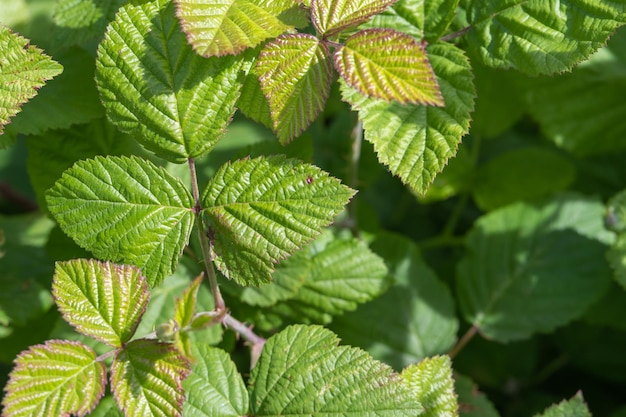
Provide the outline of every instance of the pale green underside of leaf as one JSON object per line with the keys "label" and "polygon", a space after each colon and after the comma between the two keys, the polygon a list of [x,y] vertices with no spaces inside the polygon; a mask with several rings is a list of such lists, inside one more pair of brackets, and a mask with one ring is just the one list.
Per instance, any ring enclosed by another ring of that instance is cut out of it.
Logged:
{"label": "pale green underside of leaf", "polygon": [[140,268],[152,288],[175,270],[180,255],[189,238],[194,219],[192,211],[193,203],[191,195],[180,180],[148,161],[133,157],[97,157],[90,160],[80,161],[67,171],[47,194],[48,208],[63,230],[81,246],[90,251],[97,257],[117,262],[129,263]]}
{"label": "pale green underside of leaf", "polygon": [[106,366],[101,362],[96,362],[96,353],[90,348],[78,342],[52,340],[40,345],[32,346],[17,357],[15,367],[10,374],[10,379],[5,389],[7,393],[3,400],[3,417],[50,416],[63,416],[73,414],[83,417],[95,407],[98,401],[104,393],[106,382]]}
{"label": "pale green underside of leaf", "polygon": [[447,356],[436,356],[434,357],[425,359],[419,363],[412,365],[406,369],[401,374],[407,384],[418,400],[423,406],[425,410],[423,417],[454,417],[458,416],[458,410],[457,398],[454,388],[454,381],[452,377],[451,359]]}
{"label": "pale green underside of leaf", "polygon": [[565,416],[580,417],[592,417],[592,415],[583,399],[582,393],[578,392],[574,397],[569,400],[565,400],[558,404],[553,405],[540,414],[536,414],[535,417],[561,417]]}
{"label": "pale green underside of leaf", "polygon": [[539,123],[546,136],[560,147],[580,156],[600,154],[626,149],[626,120],[623,116],[626,112],[626,105],[622,92],[626,90],[626,56],[623,52],[626,48],[626,30],[620,30],[611,40],[606,48],[602,49],[592,56],[589,61],[582,64],[571,73],[556,78],[543,77],[531,83],[526,95],[529,112]]}
{"label": "pale green underside of leaf", "polygon": [[455,391],[458,395],[459,409],[464,411],[461,414],[462,417],[499,417],[499,414],[493,405],[486,396],[482,392],[478,391],[478,387],[474,384],[472,380],[457,373],[455,376]]}
{"label": "pale green underside of leaf", "polygon": [[342,97],[358,112],[365,131],[365,139],[372,143],[380,161],[389,167],[390,171],[417,193],[424,194],[436,176],[455,153],[463,135],[468,132],[474,103],[475,94],[470,64],[463,51],[450,44],[438,43],[429,46],[427,51],[441,91],[445,104],[442,108],[408,104],[390,103],[380,100],[366,97],[342,83]]}
{"label": "pale green underside of leaf", "polygon": [[161,343],[154,340],[140,339],[128,344],[114,359],[111,369],[111,389],[118,405],[126,417],[181,417],[185,394],[181,383],[189,373],[189,362],[179,354],[174,345]]}
{"label": "pale green underside of leaf", "polygon": [[254,47],[269,38],[273,38],[293,28],[294,20],[304,20],[304,12],[297,1],[293,0],[254,1],[244,0],[223,0],[208,2],[200,0],[175,0],[177,7],[177,15],[180,19],[183,30],[187,33],[189,41],[197,53],[205,57],[237,54],[248,48]]}
{"label": "pale green underside of leaf", "polygon": [[396,0],[311,0],[311,17],[317,32],[326,37],[330,37],[346,28],[354,26],[367,21],[373,16],[385,10],[389,5],[393,4]]}
{"label": "pale green underside of leaf", "polygon": [[437,83],[436,79],[423,46],[410,36],[390,29],[366,29],[358,32],[346,40],[344,45],[336,50],[334,56],[335,66],[340,74],[349,85],[367,96],[388,101],[397,101],[401,103],[427,104],[440,106],[444,105]]}
{"label": "pale green underside of leaf", "polygon": [[54,30],[53,34],[55,46],[61,47],[78,44],[103,35],[107,24],[114,18],[115,14],[119,8],[126,0],[59,0],[56,6],[53,19],[54,23]]}
{"label": "pale green underside of leaf", "polygon": [[261,89],[268,100],[273,129],[281,143],[287,143],[302,133],[321,112],[330,93],[330,87],[332,71],[328,48],[314,36],[305,34],[284,35],[265,45],[256,63],[255,72],[258,75]]}
{"label": "pale green underside of leaf", "polygon": [[342,339],[346,343],[364,348],[377,359],[386,363],[398,370],[425,358],[448,351],[454,344],[459,325],[455,314],[454,301],[448,286],[435,275],[422,258],[416,245],[408,239],[395,234],[385,233],[379,234],[371,244],[371,249],[384,259],[395,282],[382,296],[362,305],[354,313],[347,313],[334,319],[331,327]]}
{"label": "pale green underside of leaf", "polygon": [[30,45],[28,40],[18,35],[14,34],[7,28],[0,24],[0,135],[4,130],[4,126],[19,112],[22,105],[37,94],[37,90],[43,86],[47,80],[51,79],[63,71],[63,67],[48,56],[40,49]]}
{"label": "pale green underside of leaf", "polygon": [[509,151],[495,157],[485,164],[479,167],[475,174],[473,196],[477,206],[486,212],[520,200],[529,200],[549,195],[555,192],[565,190],[573,181],[576,174],[575,166],[568,158],[548,149],[537,147],[530,147]]}
{"label": "pale green underside of leaf", "polygon": [[330,223],[348,202],[355,192],[315,166],[280,156],[235,161],[224,165],[210,181],[203,195],[204,214],[212,241],[213,260],[223,274],[243,285],[257,285],[269,282],[275,264],[300,248],[320,233],[322,228]]}
{"label": "pale green underside of leaf", "polygon": [[413,397],[398,375],[394,374],[388,366],[373,359],[365,352],[359,349],[338,345],[339,339],[330,331],[318,326],[298,326],[289,327],[268,340],[257,365],[252,371],[250,387],[250,412],[256,416],[314,416],[327,417],[331,416],[358,417],[417,416],[424,410]]}
{"label": "pale green underside of leaf", "polygon": [[196,311],[197,297],[198,291],[203,279],[203,275],[201,275],[195,279],[188,288],[186,288],[181,297],[176,300],[174,319],[181,328],[186,326],[191,323],[193,316]]}
{"label": "pale green underside of leaf", "polygon": [[598,201],[570,195],[566,195],[540,204],[519,203],[494,211],[478,220],[466,240],[468,251],[457,270],[457,289],[461,308],[466,319],[480,330],[486,337],[503,342],[527,338],[537,332],[548,332],[567,323],[583,314],[587,308],[601,296],[610,282],[610,272],[604,258],[606,247],[614,238],[602,225],[603,205]]}
{"label": "pale green underside of leaf", "polygon": [[269,314],[274,314],[295,322],[317,323],[326,324],[332,321],[333,317],[356,309],[358,305],[378,297],[388,288],[387,269],[382,259],[374,253],[362,242],[352,239],[340,239],[327,232],[319,239],[303,250],[304,254],[297,254],[301,266],[308,269],[303,282],[293,297],[274,306]]}
{"label": "pale green underside of leaf", "polygon": [[149,301],[149,287],[140,270],[134,267],[81,259],[56,263],[53,285],[53,294],[63,318],[81,333],[99,340],[115,347],[120,347],[132,337]]}
{"label": "pale green underside of leaf", "polygon": [[622,0],[504,0],[487,3],[481,0],[472,0],[467,8],[467,17],[473,28],[467,35],[468,46],[486,65],[502,68],[514,68],[532,75],[553,73],[567,71],[606,43],[609,36],[620,26],[626,23],[626,3]]}
{"label": "pale green underside of leaf", "polygon": [[193,353],[197,362],[193,365],[190,375],[185,379],[183,386],[188,395],[183,410],[185,417],[238,417],[248,414],[248,394],[243,380],[230,356],[224,351],[204,344],[196,345]]}
{"label": "pale green underside of leaf", "polygon": [[173,3],[162,0],[139,1],[134,0],[121,8],[113,22],[109,25],[103,41],[98,48],[96,79],[102,100],[108,116],[122,131],[133,134],[146,148],[173,162],[183,162],[188,158],[197,158],[206,154],[215,145],[226,128],[234,112],[234,105],[239,96],[242,83],[243,57],[230,57],[205,59],[197,55],[188,44],[176,18]]}

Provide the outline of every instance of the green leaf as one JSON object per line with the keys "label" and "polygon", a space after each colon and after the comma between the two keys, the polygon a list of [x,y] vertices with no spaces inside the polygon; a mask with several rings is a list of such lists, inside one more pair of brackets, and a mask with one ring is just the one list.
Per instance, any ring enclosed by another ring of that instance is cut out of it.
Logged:
{"label": "green leaf", "polygon": [[179,326],[184,327],[191,323],[194,314],[196,309],[198,290],[203,280],[203,276],[202,274],[193,280],[191,284],[183,293],[180,298],[177,298],[176,303],[174,317]]}
{"label": "green leaf", "polygon": [[98,49],[96,80],[102,101],[109,117],[121,130],[134,136],[148,149],[172,162],[183,162],[188,158],[198,158],[205,155],[217,142],[231,119],[243,80],[242,72],[245,61],[244,56],[207,59],[198,56],[187,43],[184,33],[180,30],[173,3],[159,0],[132,1],[121,7],[114,21],[109,25],[104,39]]}
{"label": "green leaf", "polygon": [[210,181],[203,195],[204,217],[209,229],[212,257],[218,268],[224,275],[244,285],[259,285],[270,281],[274,264],[291,254],[318,235],[323,227],[329,224],[354,194],[352,190],[316,167],[279,156],[234,161],[224,165]]}
{"label": "green leaf", "polygon": [[180,255],[189,238],[194,219],[192,211],[193,203],[191,195],[180,180],[148,161],[133,157],[98,157],[94,159],[77,162],[73,167],[67,170],[46,196],[49,210],[59,223],[62,229],[80,245],[98,257],[116,262],[130,263],[140,268],[151,286],[155,286],[175,270]]}
{"label": "green leaf", "polygon": [[235,55],[248,48],[254,47],[269,38],[274,38],[289,30],[294,29],[294,25],[302,24],[305,19],[304,12],[296,0],[264,0],[260,1],[240,0],[221,0],[208,3],[200,0],[175,0],[177,11],[183,30],[187,33],[189,41],[197,53],[205,57],[227,55]]}
{"label": "green leaf", "polygon": [[57,263],[52,289],[55,300],[64,319],[82,333],[115,347],[120,347],[132,337],[142,316],[146,309],[150,295],[148,285],[140,270],[134,267],[81,259]]}
{"label": "green leaf", "polygon": [[425,410],[424,417],[454,417],[458,416],[458,409],[457,398],[454,388],[454,381],[452,377],[451,359],[447,356],[436,356],[434,357],[425,359],[419,363],[410,366],[403,371],[401,375],[404,379],[411,390],[416,396],[418,401],[422,404]]}
{"label": "green leaf", "polygon": [[257,364],[252,372],[250,386],[250,412],[256,416],[286,416],[335,415],[361,417],[416,416],[424,410],[399,377],[387,366],[373,359],[365,352],[359,349],[345,346],[337,346],[340,340],[331,332],[321,327],[296,325],[289,327],[268,340]]}
{"label": "green leaf", "polygon": [[362,305],[355,311],[335,318],[331,327],[346,343],[364,348],[377,359],[389,364],[396,369],[400,369],[431,356],[444,353],[454,345],[458,328],[453,298],[448,286],[436,276],[433,270],[425,263],[416,245],[408,239],[391,233],[379,233],[371,245],[371,249],[385,260],[389,273],[395,280],[394,285],[380,297]]}
{"label": "green leaf", "polygon": [[16,360],[16,365],[10,375],[10,379],[5,389],[7,393],[3,400],[3,416],[8,417],[35,416],[63,416],[73,414],[84,416],[93,409],[104,393],[106,382],[106,366],[101,362],[96,361],[96,354],[92,349],[77,342],[51,340],[42,345],[37,345],[20,354]]}
{"label": "green leaf", "polygon": [[461,417],[499,417],[499,414],[493,405],[484,394],[479,391],[473,381],[467,377],[455,373],[455,391],[458,395],[459,413]]}
{"label": "green leaf", "polygon": [[389,167],[393,174],[399,176],[401,180],[417,193],[424,194],[436,176],[455,153],[463,135],[468,132],[475,95],[470,64],[462,50],[450,44],[444,43],[437,43],[428,46],[427,51],[446,106],[441,108],[418,105],[405,105],[366,97],[342,82],[342,96],[358,113],[365,129],[365,139],[372,143],[380,161]]}
{"label": "green leaf", "polygon": [[571,195],[566,195],[540,204],[518,203],[495,211],[479,219],[467,237],[468,252],[457,268],[457,287],[460,304],[464,317],[486,337],[504,342],[527,338],[536,332],[548,332],[577,318],[605,292],[611,277],[604,259],[605,247],[614,238],[604,228],[601,221],[604,208],[597,200]]}
{"label": "green leaf", "polygon": [[337,49],[334,55],[335,66],[347,84],[356,89],[364,95],[388,101],[396,101],[403,103],[425,104],[443,106],[444,102],[438,87],[436,79],[429,62],[424,47],[409,35],[389,29],[369,29],[359,31],[345,41],[345,44]]}
{"label": "green leaf", "polygon": [[0,134],[4,132],[4,127],[14,115],[20,112],[21,106],[37,94],[37,90],[43,86],[47,80],[51,79],[63,71],[63,67],[46,55],[39,48],[30,45],[27,39],[13,33],[7,28],[0,24],[0,84],[1,88],[0,93]]}
{"label": "green leaf", "polygon": [[185,396],[182,385],[190,370],[188,361],[184,356],[180,355],[174,345],[161,343],[153,340],[139,339],[129,343],[116,355],[111,368],[111,389],[118,405],[126,417],[147,417],[151,416],[174,417],[181,417]]}
{"label": "green leaf", "polygon": [[571,400],[565,400],[558,404],[551,406],[542,413],[535,416],[537,417],[561,417],[565,416],[570,417],[591,417],[592,415],[585,403],[581,392],[579,391]]}
{"label": "green leaf", "polygon": [[529,200],[549,195],[555,192],[565,190],[573,181],[576,174],[575,167],[570,160],[551,150],[537,147],[528,147],[507,152],[495,157],[477,169],[473,196],[477,206],[486,212],[520,200]]}
{"label": "green leaf", "polygon": [[527,108],[540,125],[543,132],[549,139],[560,147],[578,155],[593,155],[612,152],[625,149],[626,121],[622,116],[626,113],[626,105],[620,92],[626,89],[626,56],[623,52],[626,48],[626,30],[622,30],[612,37],[607,47],[602,49],[592,56],[589,61],[582,64],[570,73],[559,77],[543,77],[533,80],[526,89]]}
{"label": "green leaf", "polygon": [[304,131],[323,109],[330,92],[330,86],[332,71],[328,48],[315,37],[307,34],[284,35],[269,43],[264,47],[256,63],[255,72],[259,78],[260,86],[268,101],[273,130],[283,144],[290,141]]}
{"label": "green leaf", "polygon": [[257,73],[254,68],[252,68],[246,78],[243,86],[241,95],[237,103],[239,110],[246,116],[270,129],[272,128],[272,122],[271,113],[268,100],[264,94]]}
{"label": "green leaf", "polygon": [[326,324],[332,321],[334,316],[356,309],[358,305],[371,300],[382,294],[388,288],[387,269],[382,259],[371,251],[364,243],[355,239],[344,239],[334,238],[331,233],[327,233],[304,250],[308,258],[308,265],[301,261],[308,271],[304,283],[298,290],[294,297],[274,306],[270,314],[276,314],[298,322],[310,322]]}
{"label": "green leaf", "polygon": [[238,417],[248,414],[248,395],[244,382],[235,365],[227,353],[220,349],[210,347],[204,344],[198,344],[194,350],[194,356],[198,361],[192,368],[189,377],[184,381],[183,386],[188,395],[183,409],[185,417]]}
{"label": "green leaf", "polygon": [[328,38],[342,31],[343,29],[356,26],[368,20],[374,15],[380,13],[397,0],[311,0],[311,18],[316,29],[324,38]]}
{"label": "green leaf", "polygon": [[27,162],[28,175],[33,186],[40,208],[46,209],[45,193],[61,176],[64,171],[68,169],[78,160],[92,158],[98,155],[131,155],[132,141],[127,135],[122,134],[104,118],[99,118],[87,124],[78,125],[66,130],[51,130],[37,136],[29,136],[25,139],[28,153]]}
{"label": "green leaf", "polygon": [[51,81],[41,93],[25,106],[22,112],[15,118],[7,129],[19,133],[39,135],[49,129],[64,129],[76,124],[85,123],[105,115],[99,99],[94,79],[95,65],[93,56],[81,48],[75,47],[54,56],[64,67],[63,74]]}
{"label": "green leaf", "polygon": [[62,47],[80,44],[84,42],[103,35],[107,25],[114,17],[116,12],[126,0],[84,0],[80,1],[72,0],[59,0],[56,6],[53,19],[54,24],[53,39],[56,47]]}
{"label": "green leaf", "polygon": [[467,40],[470,50],[487,65],[500,68],[514,68],[532,75],[553,73],[567,71],[605,44],[610,35],[620,26],[626,23],[626,5],[621,1],[575,0],[546,1],[538,0],[505,0],[486,3],[478,0],[472,0],[467,7],[467,16],[472,28],[467,35]]}

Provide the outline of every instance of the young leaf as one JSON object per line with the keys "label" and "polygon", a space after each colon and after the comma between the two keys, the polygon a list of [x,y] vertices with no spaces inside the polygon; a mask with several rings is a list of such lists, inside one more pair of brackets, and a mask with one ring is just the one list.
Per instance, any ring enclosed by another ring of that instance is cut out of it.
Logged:
{"label": "young leaf", "polygon": [[447,356],[436,356],[434,357],[425,359],[419,363],[412,365],[404,370],[401,375],[404,379],[411,390],[425,409],[424,417],[454,417],[458,416],[458,410],[457,397],[454,390],[454,381],[452,377],[451,359]]}
{"label": "young leaf", "polygon": [[469,48],[487,65],[502,68],[514,68],[532,75],[549,74],[570,70],[575,64],[585,59],[592,53],[605,44],[610,35],[620,26],[626,23],[626,9],[623,2],[609,2],[601,0],[563,0],[550,2],[518,0],[495,1],[486,3],[481,0],[470,0],[466,10],[471,29],[467,36]]}
{"label": "young leaf", "polygon": [[180,30],[173,3],[156,0],[130,2],[121,7],[114,21],[109,25],[104,39],[100,44],[98,50],[96,78],[100,95],[109,117],[121,130],[134,136],[148,149],[173,162],[183,162],[188,158],[197,158],[206,154],[216,144],[232,117],[243,80],[241,72],[245,61],[244,56],[206,59],[197,55],[187,43],[185,36]]}
{"label": "young leaf", "polygon": [[365,129],[365,139],[372,143],[380,161],[389,167],[393,174],[399,176],[401,180],[417,193],[424,194],[436,175],[442,170],[446,163],[455,153],[463,135],[468,132],[475,96],[471,67],[463,51],[453,45],[445,43],[431,44],[427,49],[446,106],[442,108],[418,105],[404,105],[373,98],[368,98],[343,83],[341,87],[343,97],[358,113]]}
{"label": "young leaf", "polygon": [[192,211],[193,203],[191,195],[180,180],[148,161],[133,157],[98,157],[94,159],[77,162],[73,167],[66,171],[46,195],[49,210],[59,223],[62,229],[80,245],[100,258],[132,264],[140,268],[151,286],[155,286],[175,270],[180,255],[188,240],[194,220]]}
{"label": "young leaf", "polygon": [[248,48],[252,48],[269,38],[273,38],[289,30],[294,29],[294,19],[301,21],[305,20],[304,12],[296,0],[265,0],[261,1],[239,0],[222,0],[210,2],[195,0],[175,0],[177,7],[177,15],[180,19],[183,31],[187,33],[189,41],[197,53],[205,57],[237,54]]}
{"label": "young leaf", "polygon": [[318,33],[328,38],[342,31],[343,29],[356,26],[370,19],[372,16],[382,12],[397,0],[311,0],[311,15],[312,21]]}
{"label": "young leaf", "polygon": [[191,323],[194,314],[196,309],[197,298],[198,290],[203,280],[203,276],[202,274],[195,278],[189,287],[185,290],[180,298],[177,297],[175,309],[174,318],[180,327],[184,327]]}
{"label": "young leaf", "polygon": [[306,34],[284,35],[267,44],[262,51],[256,63],[255,71],[258,75],[261,88],[268,101],[273,129],[282,144],[287,143],[304,131],[323,109],[330,92],[330,85],[332,73],[332,68],[327,47],[314,36]]}
{"label": "young leaf", "polygon": [[198,344],[194,350],[194,356],[198,361],[192,368],[189,377],[182,383],[187,394],[187,398],[183,410],[184,417],[238,417],[248,414],[248,394],[241,375],[227,353],[220,349],[211,347],[205,344]]}
{"label": "young leaf", "polygon": [[425,358],[448,351],[454,344],[459,325],[455,313],[454,301],[449,288],[424,261],[416,245],[409,239],[390,233],[379,233],[370,246],[373,251],[384,259],[391,275],[396,281],[382,296],[360,306],[357,310],[334,318],[331,327],[342,339],[346,343],[364,348],[377,359],[383,361],[396,369],[402,369]]}
{"label": "young leaf", "polygon": [[104,263],[93,260],[78,259],[66,262],[57,262],[52,289],[56,303],[64,319],[82,333],[115,347],[120,347],[132,337],[149,301],[149,287],[140,270],[132,266]]}
{"label": "young leaf", "polygon": [[346,346],[338,346],[339,340],[333,333],[319,326],[306,326],[298,325],[289,327],[269,339],[251,376],[250,389],[250,412],[256,416],[286,416],[303,417],[313,415],[334,415],[368,417],[412,417],[420,414],[424,409],[401,380],[388,366],[373,359],[365,352],[359,349]]}
{"label": "young leaf", "polygon": [[15,367],[10,374],[10,380],[5,388],[6,394],[3,400],[3,417],[52,416],[68,416],[73,413],[82,417],[94,408],[104,393],[106,382],[106,366],[101,362],[96,361],[96,353],[90,348],[78,342],[52,340],[40,345],[33,346],[17,357]]}
{"label": "young leaf", "polygon": [[346,40],[344,45],[338,48],[334,55],[335,65],[339,73],[351,87],[355,88],[365,95],[388,101],[397,101],[403,103],[425,104],[443,106],[444,102],[424,48],[413,38],[406,34],[389,29],[370,29],[360,31]]}
{"label": "young leaf", "polygon": [[475,326],[487,337],[503,342],[527,338],[536,332],[548,332],[578,317],[605,292],[610,281],[610,276],[604,256],[606,246],[614,237],[605,230],[601,220],[604,209],[601,203],[592,199],[568,195],[540,204],[517,203],[492,212],[478,220],[467,238],[468,253],[457,267],[457,289],[461,308],[466,319]]}
{"label": "young leaf", "polygon": [[560,417],[564,416],[581,417],[593,417],[585,403],[581,392],[578,392],[572,399],[565,401],[565,400],[558,404],[553,405],[540,414],[536,414],[536,417]]}
{"label": "young leaf", "polygon": [[309,260],[304,283],[293,297],[275,306],[270,314],[276,314],[295,321],[319,323],[323,324],[331,322],[334,316],[356,309],[358,305],[371,300],[382,294],[388,288],[387,269],[382,259],[371,251],[363,242],[353,239],[342,239],[334,238],[331,233],[326,233],[303,251]]}
{"label": "young leaf", "polygon": [[226,276],[244,285],[257,285],[269,282],[275,263],[291,254],[318,235],[323,227],[329,224],[353,195],[354,191],[314,166],[280,156],[275,156],[237,161],[223,165],[209,183],[202,198],[211,243],[212,257],[218,268]]}
{"label": "young leaf", "polygon": [[139,339],[129,343],[116,355],[111,368],[111,389],[118,405],[127,417],[148,417],[152,416],[169,417],[181,417],[185,395],[181,384],[190,372],[188,360],[180,355],[174,345],[161,343],[154,340]]}
{"label": "young leaf", "polygon": [[0,136],[9,120],[19,112],[22,105],[37,94],[37,90],[43,86],[47,80],[51,79],[63,71],[63,67],[48,56],[44,54],[42,50],[30,45],[28,40],[18,35],[14,34],[7,28],[0,24]]}

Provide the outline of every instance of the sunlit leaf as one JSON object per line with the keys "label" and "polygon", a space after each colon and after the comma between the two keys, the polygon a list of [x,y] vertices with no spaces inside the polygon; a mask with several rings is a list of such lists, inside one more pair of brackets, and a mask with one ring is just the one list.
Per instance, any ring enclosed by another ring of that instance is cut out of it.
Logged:
{"label": "sunlit leaf", "polygon": [[85,0],[81,1],[71,0],[59,0],[56,6],[53,19],[54,23],[54,30],[53,35],[56,47],[60,47],[78,44],[103,35],[107,24],[113,19],[115,14],[119,8],[126,0]]}
{"label": "sunlit leaf", "polygon": [[106,263],[83,259],[57,263],[53,284],[53,293],[58,307],[65,320],[73,326],[81,333],[119,348],[132,337],[148,303],[149,297],[149,288],[145,279],[136,267]]}
{"label": "sunlit leaf", "polygon": [[436,356],[434,357],[425,359],[418,363],[410,366],[404,370],[401,374],[407,384],[418,400],[423,406],[425,410],[423,417],[458,417],[458,411],[457,397],[454,388],[454,381],[452,377],[451,359],[447,356]]}
{"label": "sunlit leaf", "polygon": [[311,12],[313,24],[319,33],[325,37],[330,37],[346,28],[356,26],[366,21],[374,15],[384,11],[389,5],[393,4],[396,0],[311,0]]}
{"label": "sunlit leaf", "polygon": [[150,162],[136,157],[97,157],[93,159],[78,162],[66,172],[48,192],[46,198],[49,210],[60,224],[61,228],[81,246],[92,252],[95,256],[116,262],[120,261],[132,264],[140,268],[152,287],[175,270],[180,255],[189,238],[193,224],[193,198],[181,181]]}
{"label": "sunlit leaf", "polygon": [[352,196],[354,192],[315,166],[278,156],[235,161],[224,165],[210,181],[203,195],[204,216],[207,224],[213,260],[224,275],[244,285],[258,285],[270,281],[274,264],[294,252],[321,232],[322,227],[330,223]]}
{"label": "sunlit leaf", "polygon": [[335,65],[340,74],[351,87],[355,88],[365,95],[389,101],[394,100],[403,103],[425,104],[442,106],[444,103],[434,74],[423,46],[410,36],[390,29],[371,29],[360,31],[346,40],[344,45],[338,48],[334,55]]}
{"label": "sunlit leaf", "polygon": [[15,367],[10,374],[10,379],[5,389],[7,393],[2,402],[4,417],[51,416],[68,416],[73,413],[82,417],[95,407],[104,392],[106,381],[106,366],[101,362],[96,362],[96,353],[90,348],[78,342],[51,340],[42,345],[33,346],[18,356]]}

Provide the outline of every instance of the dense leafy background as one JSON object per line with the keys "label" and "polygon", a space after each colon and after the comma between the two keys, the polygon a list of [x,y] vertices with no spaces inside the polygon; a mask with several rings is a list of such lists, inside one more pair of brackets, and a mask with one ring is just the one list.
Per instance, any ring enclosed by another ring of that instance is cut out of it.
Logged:
{"label": "dense leafy background", "polygon": [[[442,108],[384,103],[362,95],[345,84],[332,86],[324,112],[302,135],[283,148],[268,129],[238,113],[220,141],[206,143],[199,139],[208,113],[184,118],[209,95],[220,93],[222,117],[230,117],[243,82],[236,73],[221,73],[217,58],[199,59],[178,30],[172,5],[165,20],[156,20],[155,2],[137,2],[120,17],[141,20],[136,37],[151,33],[148,44],[111,39],[99,48],[109,59],[118,47],[138,55],[155,70],[145,78],[141,64],[121,69],[119,76],[163,90],[163,96],[148,97],[151,111],[168,114],[162,125],[138,125],[132,104],[138,92],[107,82],[106,73],[117,69],[95,64],[98,42],[122,1],[64,1],[0,0],[0,20],[61,63],[66,70],[40,91],[7,126],[4,138],[17,139],[16,145],[0,152],[0,385],[4,385],[17,353],[52,337],[79,340],[101,354],[103,345],[85,340],[65,323],[52,303],[51,287],[55,261],[92,257],[45,215],[57,209],[45,193],[73,162],[110,154],[126,174],[167,170],[174,210],[183,220],[167,270],[150,271],[155,288],[137,334],[144,335],[173,316],[174,302],[199,272],[196,242],[177,260],[189,233],[191,200],[187,167],[155,158],[133,141],[138,134],[143,145],[177,163],[188,156],[207,155],[197,163],[200,182],[206,184],[228,160],[281,153],[315,165],[359,191],[348,213],[339,218],[337,226],[279,265],[272,284],[255,290],[222,280],[227,305],[237,317],[256,324],[257,331],[266,337],[294,322],[327,324],[345,342],[364,349],[398,371],[425,358],[447,353],[473,324],[479,332],[452,362],[461,416],[531,416],[566,398],[575,398],[546,412],[549,416],[580,407],[579,389],[595,416],[623,417],[626,413],[622,398],[626,387],[626,326],[623,319],[626,309],[626,197],[614,197],[626,188],[626,111],[623,98],[626,91],[626,31],[620,29],[606,45],[569,73],[531,77],[517,70],[533,74],[566,70],[581,60],[562,57],[593,52],[626,19],[624,1],[605,2],[603,10],[592,0],[550,2],[564,7],[581,6],[572,13],[581,21],[601,16],[594,30],[570,28],[561,19],[541,24],[541,1],[507,1],[508,8],[493,10],[473,0],[401,1],[367,25],[398,29],[428,43],[427,52],[447,106]],[[204,355],[184,384],[212,392],[226,389],[232,394],[221,410],[228,415],[243,414],[248,404],[243,380],[220,381],[227,387],[211,385],[211,373],[248,372],[247,348],[230,332],[214,327],[197,337]],[[532,36],[529,51],[551,51],[551,60],[523,54],[510,23],[518,20],[533,33],[548,32],[550,36]],[[271,125],[268,110],[250,94],[240,103],[248,115]],[[366,131],[358,159],[353,159],[353,130],[358,112]],[[439,41],[442,35],[461,28],[468,19],[480,23],[453,44]],[[167,56],[182,66],[172,69],[158,55],[169,42],[184,52]],[[198,305],[206,311],[214,307],[207,287],[200,287]],[[217,116],[208,130],[217,138],[225,127]],[[196,50],[213,56],[215,43],[195,44]],[[425,19],[409,19],[409,9],[421,6]],[[105,415],[113,403],[106,398],[93,415]],[[344,227],[356,222],[361,240],[354,239]],[[330,18],[316,24],[331,33],[335,25]],[[299,16],[293,16],[281,25],[299,26]],[[247,58],[228,58],[246,70]],[[100,256],[113,256],[106,251],[83,244]],[[411,381],[420,369],[410,368],[405,377]],[[130,154],[153,162],[131,163]],[[207,344],[230,351],[232,360]],[[265,38],[240,41],[252,47]],[[105,165],[99,157],[82,165]],[[493,37],[510,47],[494,48]],[[177,80],[172,86],[161,81],[169,76]],[[441,13],[460,4],[459,13]],[[580,45],[572,41],[579,36],[590,41]],[[227,27],[210,34],[218,40]],[[258,413],[275,411],[261,404]],[[315,335],[333,339],[320,328]],[[340,348],[360,358],[360,351]],[[253,378],[270,366],[263,363]],[[314,233],[296,243],[302,247]],[[123,360],[133,363],[132,351]]]}

